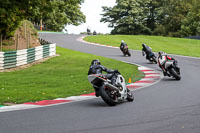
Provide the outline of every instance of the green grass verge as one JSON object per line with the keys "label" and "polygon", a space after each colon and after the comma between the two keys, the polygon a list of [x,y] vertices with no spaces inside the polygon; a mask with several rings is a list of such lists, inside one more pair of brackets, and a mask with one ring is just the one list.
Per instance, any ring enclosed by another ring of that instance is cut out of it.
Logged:
{"label": "green grass verge", "polygon": [[57,54],[60,54],[60,56],[50,59],[46,61],[41,64],[34,65],[26,69],[21,70],[12,72],[4,72],[0,73],[0,105],[5,105],[5,103],[18,103],[31,102],[38,101],[46,99],[52,99],[77,95],[94,92],[94,91],[87,78],[87,74],[90,64],[92,60],[98,58],[104,66],[114,69],[118,69],[122,74],[125,78],[127,82],[130,76],[135,81],[139,79],[145,75],[137,70],[137,66],[125,63],[115,60],[97,56],[83,53],[70,50],[58,47],[57,48]]}
{"label": "green grass verge", "polygon": [[2,52],[12,51],[15,51],[17,49],[4,49],[3,47]]}
{"label": "green grass verge", "polygon": [[109,45],[116,46],[120,46],[121,40],[124,40],[128,45],[130,49],[140,50],[142,49],[142,45],[140,44],[144,43],[152,47],[153,51],[157,52],[159,51],[163,51],[170,54],[175,54],[189,56],[200,57],[200,40],[189,39],[181,38],[166,37],[156,36],[135,35],[134,35],[100,35],[96,36],[89,36],[83,39],[86,41],[92,42]]}

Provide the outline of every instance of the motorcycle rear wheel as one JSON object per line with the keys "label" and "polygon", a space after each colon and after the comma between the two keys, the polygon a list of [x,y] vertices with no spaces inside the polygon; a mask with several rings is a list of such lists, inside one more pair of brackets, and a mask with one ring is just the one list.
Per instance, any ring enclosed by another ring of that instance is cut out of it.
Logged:
{"label": "motorcycle rear wheel", "polygon": [[131,56],[130,52],[128,50],[127,55],[130,56]]}
{"label": "motorcycle rear wheel", "polygon": [[170,72],[172,75],[176,80],[180,80],[181,78],[182,77],[178,74],[177,73],[173,67],[172,69],[171,67]]}
{"label": "motorcycle rear wheel", "polygon": [[155,57],[153,57],[153,63],[154,61],[156,65],[157,63],[157,61]]}
{"label": "motorcycle rear wheel", "polygon": [[101,98],[105,101],[104,102],[111,106],[115,106],[118,102],[118,97],[117,96],[111,97],[110,93],[109,95],[110,91],[111,90],[106,90],[104,86],[100,87],[100,88],[99,92],[100,90],[100,94]]}

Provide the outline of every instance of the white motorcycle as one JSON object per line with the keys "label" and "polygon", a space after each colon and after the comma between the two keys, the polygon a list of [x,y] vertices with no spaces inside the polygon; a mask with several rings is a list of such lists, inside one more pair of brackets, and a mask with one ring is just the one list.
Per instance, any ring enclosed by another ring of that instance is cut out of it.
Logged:
{"label": "white motorcycle", "polygon": [[99,94],[95,96],[101,96],[101,97],[104,101],[106,103],[111,106],[115,106],[117,103],[122,102],[126,100],[131,102],[132,101],[134,100],[134,97],[131,91],[129,91],[126,87],[125,80],[122,75],[118,72],[115,72],[113,76],[117,77],[113,79],[115,79],[114,82],[108,79],[106,75],[100,74],[94,74],[88,75],[88,79],[89,81],[95,89],[96,93],[98,93]]}

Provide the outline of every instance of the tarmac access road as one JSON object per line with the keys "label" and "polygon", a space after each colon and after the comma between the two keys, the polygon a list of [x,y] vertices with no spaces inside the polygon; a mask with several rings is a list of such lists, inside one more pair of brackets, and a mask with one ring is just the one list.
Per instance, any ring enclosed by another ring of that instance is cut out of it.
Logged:
{"label": "tarmac access road", "polygon": [[[100,98],[95,98],[95,99],[69,103],[54,106],[16,111],[2,112],[0,114],[0,132],[5,133],[200,133],[200,82],[199,78],[200,70],[200,58],[192,58],[177,56],[172,56],[177,59],[181,70],[182,79],[179,82],[168,77],[164,77],[161,81],[155,84],[136,91],[134,91],[135,101],[130,103],[128,102],[112,107],[107,106]],[[158,65],[148,63],[148,61],[142,55],[141,51],[137,51],[131,50],[132,57],[123,57],[121,51],[115,48],[110,48],[88,44],[77,41],[80,35],[53,34],[41,33],[40,37],[56,44],[61,47],[92,54],[98,55],[106,57],[135,63],[160,71]]]}

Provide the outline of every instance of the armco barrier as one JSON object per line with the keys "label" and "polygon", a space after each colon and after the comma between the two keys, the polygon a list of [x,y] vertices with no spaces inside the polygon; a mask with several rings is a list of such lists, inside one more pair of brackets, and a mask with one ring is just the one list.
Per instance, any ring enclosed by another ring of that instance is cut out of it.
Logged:
{"label": "armco barrier", "polygon": [[2,52],[0,52],[0,69],[14,68],[15,67],[23,65],[30,63],[31,63],[40,59],[55,55],[56,53],[56,44],[47,44],[45,45],[44,45],[33,48],[26,49],[14,51]]}
{"label": "armco barrier", "polygon": [[191,39],[195,39],[200,40],[200,36],[198,35],[196,36],[190,36],[185,38]]}

